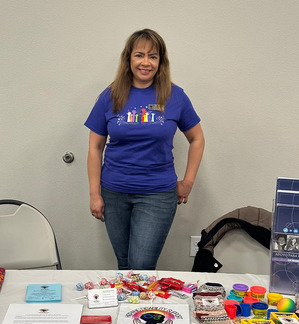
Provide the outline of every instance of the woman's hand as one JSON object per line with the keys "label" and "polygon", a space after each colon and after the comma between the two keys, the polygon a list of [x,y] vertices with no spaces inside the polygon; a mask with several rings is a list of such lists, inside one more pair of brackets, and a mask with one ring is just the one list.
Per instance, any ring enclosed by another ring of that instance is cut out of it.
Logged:
{"label": "woman's hand", "polygon": [[90,210],[92,215],[96,218],[104,222],[104,203],[103,199],[101,195],[96,195],[98,196],[91,197],[90,200]]}
{"label": "woman's hand", "polygon": [[188,201],[188,197],[192,189],[192,183],[188,182],[184,180],[177,182],[177,190],[178,204],[180,204],[183,202],[185,205]]}
{"label": "woman's hand", "polygon": [[99,219],[104,223],[104,202],[102,197],[100,193],[100,183],[101,175],[102,161],[103,153],[106,141],[106,137],[102,136],[90,131],[89,142],[89,147],[87,163],[88,171],[89,184],[90,202],[90,210],[92,214],[95,218]]}
{"label": "woman's hand", "polygon": [[188,201],[188,197],[192,189],[195,179],[202,157],[205,144],[204,136],[201,127],[200,123],[199,123],[184,133],[189,143],[188,158],[187,165],[184,178],[182,181],[177,181],[177,188],[178,204],[184,203],[185,205]]}

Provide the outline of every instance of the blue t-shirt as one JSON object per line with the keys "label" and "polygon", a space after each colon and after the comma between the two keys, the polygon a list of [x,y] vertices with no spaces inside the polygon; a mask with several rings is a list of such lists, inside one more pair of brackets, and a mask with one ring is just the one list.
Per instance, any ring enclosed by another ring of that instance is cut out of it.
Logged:
{"label": "blue t-shirt", "polygon": [[132,86],[127,103],[119,113],[114,114],[112,110],[113,106],[110,96],[110,88],[102,92],[85,123],[90,130],[102,136],[110,136],[106,146],[101,176],[101,184],[107,189],[119,192],[136,193],[151,193],[167,191],[176,187],[177,178],[174,167],[173,148],[173,140],[177,127],[183,132],[188,130],[195,126],[200,120],[187,96],[180,87],[173,85],[171,95],[166,104],[164,114],[156,109],[156,94],[154,84],[149,87],[143,89]]}

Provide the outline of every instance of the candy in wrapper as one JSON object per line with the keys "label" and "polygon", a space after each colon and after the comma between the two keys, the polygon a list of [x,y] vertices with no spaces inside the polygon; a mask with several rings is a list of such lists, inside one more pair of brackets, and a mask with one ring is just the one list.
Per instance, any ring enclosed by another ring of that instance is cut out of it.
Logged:
{"label": "candy in wrapper", "polygon": [[106,286],[108,284],[108,280],[105,278],[101,278],[99,282],[99,285],[104,286]]}
{"label": "candy in wrapper", "polygon": [[167,299],[172,295],[167,291],[163,291],[157,290],[156,292],[155,290],[155,295],[163,298]]}
{"label": "candy in wrapper", "polygon": [[152,282],[148,287],[148,290],[152,290],[152,291],[157,289],[159,286],[160,285],[158,281],[154,281],[156,282]]}
{"label": "candy in wrapper", "polygon": [[188,295],[184,294],[185,293],[180,293],[180,292],[173,290],[169,290],[171,291],[167,291],[172,295],[182,299],[186,299],[189,298]]}
{"label": "candy in wrapper", "polygon": [[149,277],[149,282],[152,283],[156,281],[156,276],[153,276]]}
{"label": "candy in wrapper", "polygon": [[171,278],[163,278],[158,281],[159,283],[165,287],[165,289],[160,288],[162,289],[160,290],[166,290],[167,288],[175,290],[181,290],[184,284],[184,282],[180,280],[176,279],[169,277]]}
{"label": "candy in wrapper", "polygon": [[147,293],[145,292],[141,292],[140,295],[140,299],[144,300],[148,299]]}
{"label": "candy in wrapper", "polygon": [[148,298],[152,299],[153,300],[156,296],[154,292],[153,291],[149,291],[148,294]]}
{"label": "candy in wrapper", "polygon": [[133,270],[129,270],[127,274],[127,277],[130,278],[131,278],[131,277],[133,274]]}
{"label": "candy in wrapper", "polygon": [[141,281],[140,276],[139,274],[131,274],[130,279],[137,282],[140,281]]}
{"label": "candy in wrapper", "polygon": [[79,291],[83,291],[84,289],[84,284],[81,282],[80,282],[76,284],[76,290]]}
{"label": "candy in wrapper", "polygon": [[5,269],[4,268],[0,268],[0,292],[4,281],[5,273]]}
{"label": "candy in wrapper", "polygon": [[117,297],[118,301],[123,301],[127,299],[127,297],[125,293],[120,293],[122,294],[118,294]]}
{"label": "candy in wrapper", "polygon": [[128,300],[130,303],[135,304],[139,304],[140,302],[140,301],[138,296],[131,296]]}
{"label": "candy in wrapper", "polygon": [[123,274],[121,273],[116,273],[116,277],[115,282],[117,283],[121,283],[123,279]]}
{"label": "candy in wrapper", "polygon": [[112,320],[110,315],[83,315],[82,314],[80,323],[83,324],[90,324],[92,323],[97,324],[101,323],[102,324],[109,324],[113,321]]}
{"label": "candy in wrapper", "polygon": [[94,284],[92,282],[88,282],[86,283],[85,284],[85,288],[89,290],[94,288]]}
{"label": "candy in wrapper", "polygon": [[139,276],[140,280],[144,281],[148,281],[149,279],[148,275],[146,274],[140,274]]}

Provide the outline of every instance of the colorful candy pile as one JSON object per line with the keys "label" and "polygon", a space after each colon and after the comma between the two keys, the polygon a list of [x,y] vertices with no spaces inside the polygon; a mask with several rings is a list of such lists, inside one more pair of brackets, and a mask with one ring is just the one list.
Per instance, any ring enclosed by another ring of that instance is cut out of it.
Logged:
{"label": "colorful candy pile", "polygon": [[116,288],[118,301],[125,301],[133,303],[139,303],[140,300],[153,300],[157,296],[167,299],[172,295],[176,295],[177,297],[184,298],[185,295],[175,291],[182,290],[185,282],[172,278],[164,278],[157,280],[156,276],[149,276],[143,273],[139,274],[135,274],[131,269],[126,276],[121,273],[116,273],[114,278],[110,280],[101,277],[96,283],[88,282],[84,283],[80,282],[76,284],[76,290],[80,291],[93,289],[96,288]]}

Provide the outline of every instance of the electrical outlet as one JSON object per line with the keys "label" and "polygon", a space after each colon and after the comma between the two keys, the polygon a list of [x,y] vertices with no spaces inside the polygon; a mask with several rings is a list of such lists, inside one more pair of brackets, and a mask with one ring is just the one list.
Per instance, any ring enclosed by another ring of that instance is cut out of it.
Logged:
{"label": "electrical outlet", "polygon": [[198,250],[198,248],[197,243],[201,240],[201,236],[191,236],[190,239],[190,256],[195,256]]}

